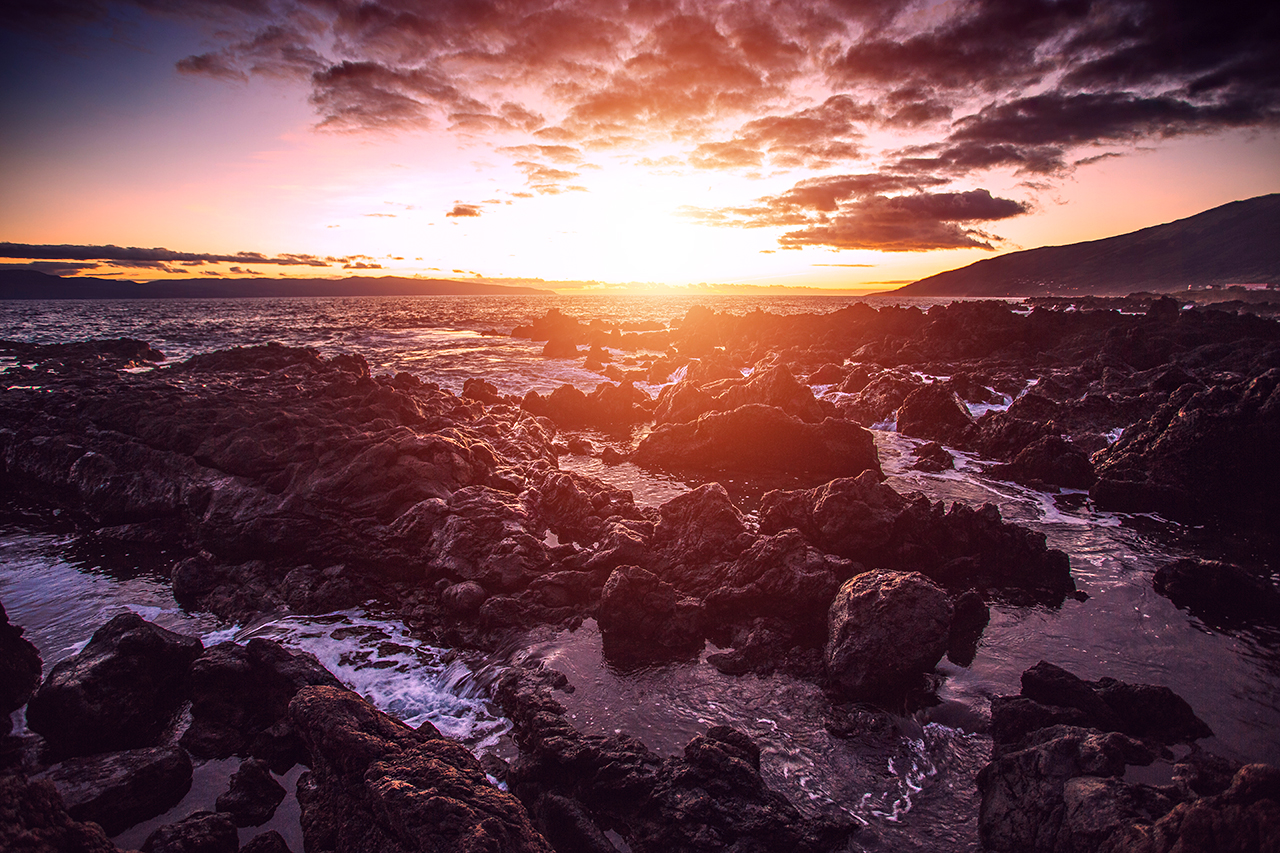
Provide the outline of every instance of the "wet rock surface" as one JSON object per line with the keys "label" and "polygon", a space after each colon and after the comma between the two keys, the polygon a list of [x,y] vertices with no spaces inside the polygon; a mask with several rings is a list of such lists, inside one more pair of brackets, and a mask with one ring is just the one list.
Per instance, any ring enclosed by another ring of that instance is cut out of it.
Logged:
{"label": "wet rock surface", "polygon": [[428,725],[414,730],[375,709],[357,695],[339,688],[314,685],[300,690],[289,705],[289,720],[307,743],[313,768],[299,780],[298,795],[307,850],[381,851],[452,850],[467,853],[495,850],[551,853],[551,847],[533,827],[524,808],[514,797],[497,789],[486,778],[481,765],[465,747],[441,737]]}
{"label": "wet rock surface", "polygon": [[282,773],[304,757],[301,741],[287,724],[286,714],[290,701],[301,688],[311,685],[339,686],[338,680],[310,655],[286,650],[274,641],[254,637],[244,646],[229,642],[214,645],[191,664],[192,723],[182,735],[182,744],[196,756],[222,758],[247,752],[267,760]]}
{"label": "wet rock surface", "polygon": [[509,788],[537,815],[575,814],[575,827],[562,827],[569,849],[590,849],[602,826],[616,828],[632,851],[651,853],[664,850],[713,851],[740,849],[816,851],[839,849],[854,832],[854,825],[805,818],[784,798],[766,786],[759,774],[760,751],[747,735],[728,727],[715,726],[690,741],[682,756],[663,759],[626,733],[610,736],[586,735],[576,730],[551,692],[566,687],[564,676],[546,668],[528,667],[509,670],[497,687],[496,698],[515,725],[522,756],[507,771]]}
{"label": "wet rock surface", "polygon": [[84,755],[153,745],[187,696],[188,668],[204,649],[198,639],[177,634],[151,624],[132,612],[114,617],[94,634],[88,645],[78,654],[54,667],[29,703],[27,710],[28,727],[42,735],[52,750],[62,755]]}
{"label": "wet rock surface", "polygon": [[857,575],[840,588],[830,608],[828,637],[824,658],[831,684],[846,699],[876,699],[903,692],[920,680],[920,676],[931,671],[947,650],[953,607],[946,593],[921,574],[876,570]]}
{"label": "wet rock surface", "polygon": [[47,780],[32,781],[18,773],[0,773],[0,849],[23,853],[64,853],[68,851],[82,851],[86,853],[116,853],[117,848],[110,841],[101,827],[95,823],[78,821],[70,817],[53,783]]}
{"label": "wet rock surface", "polygon": [[2,604],[0,604],[0,738],[7,736],[11,728],[10,714],[25,705],[34,693],[40,681],[42,669],[42,662],[38,651],[30,641],[23,637],[23,628],[10,623]]}
{"label": "wet rock surface", "polygon": [[111,836],[135,824],[161,814],[179,803],[191,787],[193,770],[190,758],[181,747],[159,746],[69,759],[32,776],[32,780],[50,780],[55,786],[72,818],[97,823]]}
{"label": "wet rock surface", "polygon": [[[1091,683],[1044,661],[1024,673],[1021,696],[992,699],[993,758],[977,778],[982,797],[978,826],[984,851],[1081,851],[1261,850],[1259,830],[1273,825],[1280,812],[1280,770],[1264,765],[1241,766],[1195,747],[1176,760],[1167,744],[1191,743],[1212,733],[1183,700],[1163,686],[1127,684],[1107,677]],[[1158,760],[1175,762],[1170,784],[1153,785],[1125,780],[1126,767],[1149,765]]]}

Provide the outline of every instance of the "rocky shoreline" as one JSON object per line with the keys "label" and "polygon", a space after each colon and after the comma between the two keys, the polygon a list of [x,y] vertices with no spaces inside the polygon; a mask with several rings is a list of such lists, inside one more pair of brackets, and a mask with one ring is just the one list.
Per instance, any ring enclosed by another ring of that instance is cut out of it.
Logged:
{"label": "rocky shoreline", "polygon": [[[858,701],[899,712],[930,703],[938,660],[972,662],[992,600],[1055,606],[1076,593],[1068,555],[1047,547],[1044,536],[1005,521],[995,506],[948,505],[885,485],[869,427],[891,421],[902,434],[924,440],[916,464],[944,470],[957,450],[991,460],[990,475],[1087,497],[1101,509],[1156,513],[1187,524],[1226,561],[1190,560],[1170,568],[1156,588],[1181,606],[1208,607],[1223,620],[1265,620],[1276,541],[1280,406],[1280,322],[1155,299],[1140,314],[971,302],[923,310],[856,305],[827,315],[725,315],[694,308],[675,329],[584,324],[553,311],[513,334],[546,343],[547,357],[579,357],[608,380],[588,394],[570,386],[517,399],[477,377],[458,396],[408,374],[373,376],[362,358],[272,345],[215,352],[150,371],[163,355],[129,339],[41,346],[0,342],[9,360],[0,401],[0,479],[8,493],[71,518],[86,549],[119,549],[167,568],[178,604],[237,621],[272,612],[325,613],[377,600],[422,636],[441,646],[497,650],[535,625],[568,626],[596,619],[610,663],[621,668],[689,658],[716,644],[707,661],[726,674],[783,672],[821,685],[834,705]],[[759,778],[759,750],[742,732],[712,728],[677,759],[660,759],[632,738],[601,739],[575,731],[553,698],[556,674],[513,669],[495,696],[514,723],[522,757],[509,768],[483,767],[433,733],[405,729],[342,690],[329,672],[266,641],[201,649],[112,622],[89,644],[118,670],[155,645],[176,645],[171,662],[127,683],[163,700],[154,708],[131,697],[132,721],[85,725],[83,704],[61,697],[58,667],[35,693],[29,666],[4,681],[6,709],[22,707],[46,743],[41,763],[149,750],[147,774],[182,773],[183,757],[245,756],[241,788],[258,788],[299,761],[313,768],[299,792],[308,849],[429,849],[422,826],[447,826],[449,849],[614,850],[608,831],[634,850],[860,849],[856,827],[801,817]],[[1007,794],[1049,784],[1000,781],[1008,749],[1142,756],[1137,747],[1094,744],[1117,722],[1073,705],[1027,694],[1040,708],[997,742],[983,785],[982,840],[987,849],[1080,850],[1102,839],[1098,827],[1028,840],[1011,830],[1033,806]],[[1235,782],[1152,793],[1094,784],[1088,796],[1147,805],[1116,813],[1105,849],[1168,850],[1203,809],[1238,809],[1271,821],[1270,770],[1242,768]],[[656,507],[637,506],[631,493],[557,465],[571,444],[604,460],[677,472],[704,485]],[[57,811],[46,780],[8,782],[57,830],[97,837]],[[746,514],[719,478],[782,482]],[[467,791],[447,819],[407,795],[409,789]],[[162,743],[165,726],[186,702],[193,720],[177,743]],[[1064,778],[1114,779],[1125,763],[1080,771]],[[515,797],[488,793],[483,770],[504,778]],[[232,707],[240,693],[266,697],[268,710]],[[1006,714],[993,702],[993,733],[1010,728]],[[121,652],[111,636],[150,636]],[[223,833],[216,814],[191,832]],[[671,380],[654,399],[636,384]],[[988,805],[996,790],[1013,806]]]}

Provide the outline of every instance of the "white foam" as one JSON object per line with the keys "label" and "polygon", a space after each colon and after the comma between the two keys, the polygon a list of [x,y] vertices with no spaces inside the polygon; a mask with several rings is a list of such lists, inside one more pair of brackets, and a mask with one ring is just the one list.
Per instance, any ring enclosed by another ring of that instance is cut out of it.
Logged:
{"label": "white foam", "polygon": [[265,637],[311,654],[350,689],[365,697],[376,707],[415,728],[428,720],[448,738],[463,742],[477,752],[493,748],[512,725],[491,707],[474,672],[461,660],[449,660],[446,651],[417,640],[398,622],[373,618],[356,610],[321,616],[287,616],[239,631],[234,639],[242,643],[254,637]]}

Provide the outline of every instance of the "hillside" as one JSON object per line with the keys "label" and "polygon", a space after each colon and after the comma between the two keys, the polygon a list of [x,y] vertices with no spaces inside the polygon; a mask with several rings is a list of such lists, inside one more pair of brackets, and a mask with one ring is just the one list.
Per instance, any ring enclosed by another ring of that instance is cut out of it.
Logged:
{"label": "hillside", "polygon": [[0,270],[0,299],[96,299],[286,297],[309,296],[332,297],[365,296],[489,295],[551,295],[551,291],[528,287],[505,286],[480,282],[390,277],[351,277],[343,279],[276,279],[272,278],[165,280],[140,284],[94,278],[65,278],[26,269]]}
{"label": "hillside", "polygon": [[925,278],[894,291],[895,295],[1016,297],[1054,295],[1124,295],[1136,291],[1169,292],[1195,287],[1244,283],[1280,283],[1280,194],[1272,194],[1227,204],[1181,220],[1099,240],[1013,252]]}

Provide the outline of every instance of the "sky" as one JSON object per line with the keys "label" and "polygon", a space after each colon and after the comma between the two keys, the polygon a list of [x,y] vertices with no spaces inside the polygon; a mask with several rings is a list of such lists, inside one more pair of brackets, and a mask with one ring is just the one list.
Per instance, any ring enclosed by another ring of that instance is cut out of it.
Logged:
{"label": "sky", "polygon": [[561,290],[701,284],[886,289],[1004,252],[1101,238],[1189,216],[1233,200],[1280,191],[1280,3],[1227,0],[807,0],[800,2],[621,0],[6,0],[0,17],[0,263],[58,273],[130,278],[397,275],[547,283]]}

